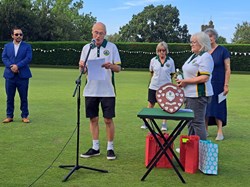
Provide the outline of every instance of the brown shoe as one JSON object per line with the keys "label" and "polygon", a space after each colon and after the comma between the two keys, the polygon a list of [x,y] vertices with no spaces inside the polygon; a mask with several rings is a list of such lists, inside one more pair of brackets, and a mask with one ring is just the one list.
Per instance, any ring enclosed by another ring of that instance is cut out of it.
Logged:
{"label": "brown shoe", "polygon": [[13,118],[7,118],[3,120],[3,123],[9,123],[13,121]]}
{"label": "brown shoe", "polygon": [[30,123],[30,120],[27,118],[22,118],[22,122],[26,123]]}

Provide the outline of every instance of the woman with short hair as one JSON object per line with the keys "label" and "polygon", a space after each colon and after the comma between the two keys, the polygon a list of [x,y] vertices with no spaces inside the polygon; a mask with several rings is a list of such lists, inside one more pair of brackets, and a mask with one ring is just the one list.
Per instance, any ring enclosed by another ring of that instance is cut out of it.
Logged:
{"label": "woman with short hair", "polygon": [[194,119],[188,123],[188,135],[198,135],[201,140],[206,140],[206,136],[205,117],[207,104],[209,103],[213,94],[212,84],[211,83],[212,73],[214,65],[213,59],[209,52],[211,49],[210,39],[209,39],[208,35],[203,32],[199,32],[193,35],[192,35],[190,40],[191,44],[191,49],[193,53],[187,60],[182,67],[184,79],[180,80],[176,79],[178,86],[183,87],[185,96],[185,100],[186,108],[194,110]]}

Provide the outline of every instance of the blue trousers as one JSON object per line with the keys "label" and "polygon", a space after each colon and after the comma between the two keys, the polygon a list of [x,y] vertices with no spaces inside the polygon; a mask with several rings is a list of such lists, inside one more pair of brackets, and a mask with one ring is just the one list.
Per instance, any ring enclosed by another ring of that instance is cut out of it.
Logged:
{"label": "blue trousers", "polygon": [[15,75],[14,78],[8,79],[5,80],[5,86],[7,98],[7,106],[6,113],[7,117],[12,118],[14,117],[14,100],[16,92],[16,90],[18,91],[20,99],[20,103],[21,117],[23,118],[27,118],[29,114],[28,105],[28,95],[29,79],[22,79],[17,76],[19,75]]}

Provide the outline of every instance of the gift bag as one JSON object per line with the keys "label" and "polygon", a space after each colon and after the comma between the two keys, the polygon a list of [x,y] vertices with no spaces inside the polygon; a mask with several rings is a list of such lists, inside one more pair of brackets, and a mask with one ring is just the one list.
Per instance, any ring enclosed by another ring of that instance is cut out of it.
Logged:
{"label": "gift bag", "polygon": [[[148,135],[146,137],[145,157],[145,165],[148,166],[148,165],[160,148],[158,144],[151,133],[148,133]],[[165,155],[164,153],[156,165],[156,167],[161,168],[170,168],[172,167],[171,163],[170,163]],[[167,149],[167,154],[168,154],[171,160],[172,160],[173,156],[169,149],[168,151]],[[156,135],[161,143],[162,143],[163,145],[164,141],[162,137],[161,139],[159,135]],[[166,139],[170,136],[166,133],[164,133],[164,136]],[[171,144],[172,150],[173,148],[173,144]]]}
{"label": "gift bag", "polygon": [[213,143],[209,140],[200,140],[199,145],[199,170],[205,174],[212,174],[217,175],[218,173],[218,144]]}
{"label": "gift bag", "polygon": [[[156,165],[157,168],[172,168],[172,166],[168,159],[167,158],[165,154],[164,153]],[[170,150],[168,149],[166,152],[172,161],[173,157],[173,156]],[[164,137],[167,139],[169,136],[169,134],[165,133],[164,132]],[[162,144],[164,144],[164,140],[165,139],[161,138],[159,139]],[[161,149],[160,148],[158,144],[157,145],[157,151]],[[173,145],[174,145],[172,142],[171,147],[173,150]]]}
{"label": "gift bag", "polygon": [[180,138],[180,161],[184,168],[184,171],[188,173],[196,173],[197,169],[198,171],[199,157],[199,140],[200,140],[199,136],[195,135],[191,135],[189,136],[185,135],[181,135]]}
{"label": "gift bag", "polygon": [[157,145],[156,146],[157,142],[154,139],[154,138],[151,133],[148,133],[148,135],[146,137],[145,155],[145,165],[148,166],[148,165],[153,158],[156,153],[156,149]]}

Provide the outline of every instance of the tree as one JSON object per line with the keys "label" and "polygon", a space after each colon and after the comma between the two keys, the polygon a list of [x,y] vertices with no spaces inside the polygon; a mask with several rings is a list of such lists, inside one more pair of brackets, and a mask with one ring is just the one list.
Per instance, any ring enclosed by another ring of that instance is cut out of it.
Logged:
{"label": "tree", "polygon": [[242,25],[238,24],[237,25],[235,28],[236,30],[234,34],[234,38],[232,40],[233,43],[244,44],[250,44],[250,22],[245,21],[245,22],[242,23]]}
{"label": "tree", "polygon": [[117,33],[114,34],[108,35],[106,37],[108,41],[113,42],[119,42],[119,41],[121,37],[122,36]]}
{"label": "tree", "polygon": [[39,24],[40,30],[40,35],[39,40],[53,41],[64,40],[91,40],[91,34],[85,32],[91,30],[91,27],[96,20],[96,18],[92,17],[91,14],[79,14],[79,12],[83,7],[83,0],[76,1],[72,4],[73,0],[36,0],[34,3],[34,10],[39,19],[40,25]]}
{"label": "tree", "polygon": [[217,43],[222,44],[227,44],[226,38],[225,38],[221,36],[220,35],[217,39]]}
{"label": "tree", "polygon": [[78,28],[80,35],[80,40],[86,41],[90,41],[92,39],[92,35],[91,30],[93,25],[96,21],[96,18],[91,15],[91,13],[87,14],[83,14],[78,18],[80,19],[75,20],[75,24]]}
{"label": "tree", "polygon": [[24,1],[16,0],[11,0],[13,1],[6,0],[2,0],[0,3],[0,34],[0,40],[6,40],[11,39],[11,29],[15,26],[17,26],[22,27],[24,32],[26,33],[31,30],[32,30],[33,26],[35,23],[35,16],[31,10],[32,9],[32,5],[30,1],[28,0],[22,0]]}
{"label": "tree", "polygon": [[187,25],[184,25],[182,28],[179,24],[180,21],[178,17],[179,16],[179,12],[177,8],[170,5],[165,6],[161,5],[154,7],[153,4],[145,7],[141,13],[132,16],[132,20],[127,24],[121,28],[119,33],[121,36],[120,41],[137,42],[158,42],[162,41],[171,42],[188,42],[190,37],[188,33]]}
{"label": "tree", "polygon": [[25,35],[25,40],[38,41],[52,41],[75,40],[81,40],[90,41],[92,37],[90,31],[93,24],[97,19],[90,14],[78,14],[83,7],[83,0],[15,0],[0,0],[0,40],[6,40],[10,39],[10,31],[14,26],[18,26],[22,28]]}

